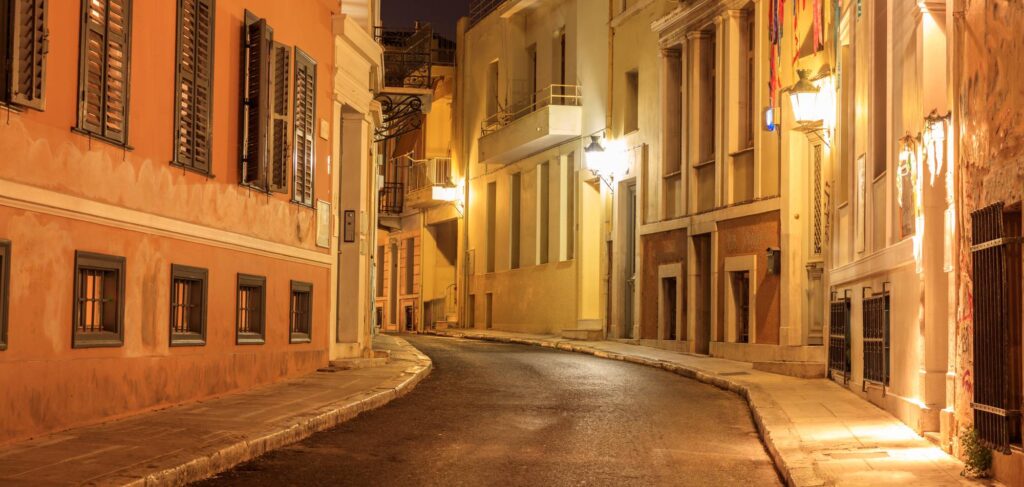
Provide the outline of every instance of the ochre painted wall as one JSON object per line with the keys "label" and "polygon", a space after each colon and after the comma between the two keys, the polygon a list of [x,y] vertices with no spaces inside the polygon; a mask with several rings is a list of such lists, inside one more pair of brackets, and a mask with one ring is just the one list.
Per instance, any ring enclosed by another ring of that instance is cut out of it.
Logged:
{"label": "ochre painted wall", "polygon": [[[329,251],[315,246],[315,210],[290,203],[287,195],[266,195],[239,186],[238,168],[240,35],[245,8],[268,20],[277,41],[303,49],[318,62],[316,140],[316,199],[332,200],[327,165],[332,140],[319,137],[321,120],[331,121],[334,49],[331,16],[337,12],[337,1],[218,0],[216,15],[212,178],[172,168],[176,1],[134,1],[131,58],[129,138],[130,151],[75,133],[81,3],[75,0],[50,2],[46,110],[0,113],[0,186],[21,189],[16,201],[9,191],[0,193],[0,238],[13,242],[8,349],[0,352],[0,443],[249,387],[313,371],[327,363],[330,313]],[[77,249],[126,257],[124,346],[93,349],[71,349],[74,253]],[[203,267],[210,271],[206,346],[169,348],[169,290],[171,263]],[[266,345],[235,345],[236,275],[240,272],[267,276]],[[314,283],[312,344],[288,344],[289,280]],[[85,216],[78,210],[97,202],[111,206],[101,215]],[[211,232],[223,240],[246,241],[245,245],[215,244],[201,235]],[[132,221],[115,223],[118,214]],[[61,203],[64,194],[75,198]]]}
{"label": "ochre painted wall", "polygon": [[778,211],[725,221],[718,222],[718,299],[716,304],[719,318],[716,324],[720,337],[724,335],[724,311],[725,294],[728,290],[725,269],[725,258],[734,256],[755,255],[757,259],[757,275],[751,278],[757,280],[756,307],[754,311],[754,317],[756,321],[756,342],[760,344],[778,344],[780,324],[780,275],[768,274],[766,250],[770,247],[778,248],[780,240],[780,224]]}

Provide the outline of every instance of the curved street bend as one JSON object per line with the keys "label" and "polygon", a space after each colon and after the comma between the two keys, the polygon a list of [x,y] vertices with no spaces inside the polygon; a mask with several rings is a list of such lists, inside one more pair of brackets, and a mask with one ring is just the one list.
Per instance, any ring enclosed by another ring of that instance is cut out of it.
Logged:
{"label": "curved street bend", "polygon": [[746,404],[734,394],[657,369],[584,355],[529,346],[411,335],[408,340],[434,361],[434,371],[407,396],[337,427],[237,467],[198,485],[715,485],[772,486],[781,483],[758,437]]}

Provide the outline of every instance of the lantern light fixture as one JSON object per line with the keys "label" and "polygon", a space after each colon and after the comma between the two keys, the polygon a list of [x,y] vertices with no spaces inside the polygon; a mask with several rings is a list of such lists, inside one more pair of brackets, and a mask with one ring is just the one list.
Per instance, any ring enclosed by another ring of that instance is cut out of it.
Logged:
{"label": "lantern light fixture", "polygon": [[796,123],[801,125],[818,123],[822,122],[824,118],[819,106],[819,95],[822,90],[808,79],[809,71],[805,69],[797,70],[798,77],[798,81],[788,89]]}

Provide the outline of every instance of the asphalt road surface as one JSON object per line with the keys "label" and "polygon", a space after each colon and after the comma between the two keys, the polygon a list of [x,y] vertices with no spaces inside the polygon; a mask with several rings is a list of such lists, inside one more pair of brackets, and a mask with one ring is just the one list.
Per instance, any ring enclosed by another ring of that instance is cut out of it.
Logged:
{"label": "asphalt road surface", "polygon": [[521,485],[526,486],[591,485],[656,485],[777,486],[781,483],[760,441],[745,403],[736,395],[654,368],[538,347],[409,335],[408,340],[435,361],[432,373],[406,396],[344,424],[249,462],[198,485],[304,485],[431,486]]}

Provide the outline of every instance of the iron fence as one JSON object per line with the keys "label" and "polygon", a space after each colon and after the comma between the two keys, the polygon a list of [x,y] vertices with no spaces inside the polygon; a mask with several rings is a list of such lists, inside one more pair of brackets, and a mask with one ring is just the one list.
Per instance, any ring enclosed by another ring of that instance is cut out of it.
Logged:
{"label": "iron fence", "polygon": [[[890,294],[883,286],[883,292],[864,298],[862,302],[863,320],[864,378],[865,382],[872,382],[888,386],[890,379]],[[871,288],[865,288],[866,293]]]}
{"label": "iron fence", "polygon": [[836,373],[842,373],[844,384],[849,382],[851,370],[850,349],[850,321],[851,299],[848,292],[841,298],[837,299],[835,291],[833,293],[830,308],[829,341],[828,359],[830,376]]}

